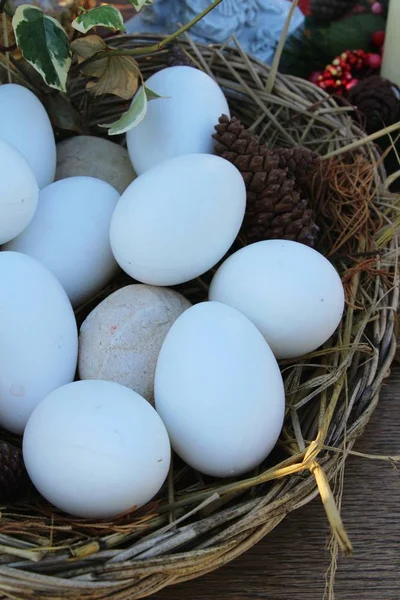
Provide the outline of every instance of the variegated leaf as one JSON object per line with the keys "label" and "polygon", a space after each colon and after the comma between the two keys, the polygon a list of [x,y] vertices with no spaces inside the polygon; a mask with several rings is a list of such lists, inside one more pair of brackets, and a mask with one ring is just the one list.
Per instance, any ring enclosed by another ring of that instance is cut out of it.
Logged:
{"label": "variegated leaf", "polygon": [[41,75],[48,86],[61,91],[66,91],[66,83],[71,61],[69,42],[66,32],[57,20],[45,14],[38,8],[32,5],[24,4],[16,8],[12,23],[17,44],[21,51],[25,60]]}
{"label": "variegated leaf", "polygon": [[111,124],[106,124],[101,126],[108,129],[108,135],[115,135],[125,133],[138,125],[145,117],[147,110],[148,101],[154,99],[162,97],[143,85],[136,94],[129,109],[118,120]]}
{"label": "variegated leaf", "polygon": [[129,0],[129,1],[136,10],[138,13],[144,6],[151,5],[153,2],[153,0]]}
{"label": "variegated leaf", "polygon": [[93,28],[99,26],[120,31],[125,31],[122,15],[119,10],[112,6],[104,4],[82,13],[76,17],[72,23],[72,27],[79,32],[84,34]]}

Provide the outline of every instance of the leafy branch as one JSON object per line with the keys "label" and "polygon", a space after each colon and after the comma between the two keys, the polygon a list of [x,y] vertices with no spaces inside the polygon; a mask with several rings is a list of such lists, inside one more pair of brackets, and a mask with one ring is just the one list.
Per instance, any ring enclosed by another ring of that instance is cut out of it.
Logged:
{"label": "leafy branch", "polygon": [[[68,75],[74,59],[77,63],[80,71],[87,80],[86,89],[94,95],[113,94],[127,100],[133,99],[130,108],[117,122],[106,125],[109,134],[113,135],[127,131],[138,124],[146,114],[148,102],[160,97],[145,86],[142,74],[134,57],[154,53],[162,49],[192,27],[215,8],[223,0],[213,0],[205,9],[186,24],[157,44],[129,49],[114,49],[109,47],[105,40],[90,31],[98,27],[103,27],[116,31],[125,31],[122,13],[114,6],[104,4],[88,9],[81,7],[78,16],[70,17],[68,29],[77,32],[71,39],[59,20],[45,13],[39,7],[29,4],[22,4],[14,11],[11,0],[0,0],[0,10],[5,14],[14,35],[16,44],[24,59],[41,77],[47,86],[63,93],[67,93]],[[129,0],[137,12],[153,0]],[[2,45],[0,52],[10,52],[14,46],[6,47]]]}
{"label": "leafy branch", "polygon": [[214,0],[210,5],[190,21],[175,32],[165,38],[159,43],[149,46],[139,48],[118,50],[118,49],[109,49],[96,53],[81,65],[85,66],[89,63],[97,59],[107,56],[140,56],[146,54],[154,53],[162,49],[199,22],[202,18],[212,11],[216,6],[222,2],[222,0]]}

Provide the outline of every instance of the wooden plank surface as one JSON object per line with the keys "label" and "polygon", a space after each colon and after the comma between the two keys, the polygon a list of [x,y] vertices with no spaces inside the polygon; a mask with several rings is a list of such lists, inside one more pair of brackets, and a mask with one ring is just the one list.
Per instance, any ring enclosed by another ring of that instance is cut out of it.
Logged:
{"label": "wooden plank surface", "polygon": [[[329,531],[322,506],[318,498],[307,506],[289,516],[269,535],[250,551],[223,568],[202,578],[164,590],[154,596],[154,600],[257,600],[322,600],[324,596],[324,575],[330,563],[330,554],[325,548]],[[354,555],[349,558],[340,557],[336,577],[335,600],[400,600],[400,478],[390,463],[352,457],[347,461],[343,499],[342,516],[354,546]],[[391,378],[385,383],[380,402],[362,438],[355,449],[368,454],[400,455],[400,366],[395,366]]]}

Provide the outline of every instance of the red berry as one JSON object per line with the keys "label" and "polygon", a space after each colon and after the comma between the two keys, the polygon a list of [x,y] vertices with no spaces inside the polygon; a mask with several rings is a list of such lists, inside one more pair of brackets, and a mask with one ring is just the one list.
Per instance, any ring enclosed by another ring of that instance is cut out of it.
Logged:
{"label": "red berry", "polygon": [[350,81],[350,82],[346,84],[346,90],[349,90],[356,85],[359,81],[359,80],[355,78]]}
{"label": "red berry", "polygon": [[381,30],[380,31],[376,31],[372,36],[372,41],[373,45],[379,48],[382,48],[384,44],[385,36],[385,31]]}
{"label": "red berry", "polygon": [[370,54],[367,60],[367,64],[370,68],[378,70],[381,68],[382,62],[382,57],[378,54]]}
{"label": "red berry", "polygon": [[374,1],[371,7],[371,12],[376,15],[381,15],[383,12],[383,5],[380,3],[382,2]]}

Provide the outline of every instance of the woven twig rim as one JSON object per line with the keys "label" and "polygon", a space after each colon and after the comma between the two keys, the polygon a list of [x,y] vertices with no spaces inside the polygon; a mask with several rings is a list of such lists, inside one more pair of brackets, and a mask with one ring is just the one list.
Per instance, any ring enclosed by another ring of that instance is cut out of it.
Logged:
{"label": "woven twig rim", "polygon": [[[132,513],[121,520],[119,529],[112,525],[88,533],[89,527],[37,506],[5,507],[0,525],[0,589],[4,598],[98,599],[107,597],[132,600],[150,595],[164,587],[197,577],[218,568],[250,548],[282,521],[288,513],[302,507],[321,492],[332,528],[343,551],[351,547],[341,523],[328,483],[340,470],[355,441],[362,432],[378,402],[381,384],[388,375],[395,352],[394,321],[399,299],[396,232],[399,204],[385,189],[385,174],[376,148],[349,116],[350,108],[339,105],[308,81],[273,73],[273,89],[268,92],[269,67],[244,53],[234,39],[226,46],[197,46],[188,38],[180,45],[195,64],[215,78],[224,90],[234,114],[271,146],[289,146],[304,145],[327,157],[356,149],[375,165],[376,194],[375,201],[382,219],[382,226],[371,241],[379,257],[379,265],[391,274],[390,281],[378,271],[368,288],[363,287],[363,274],[354,278],[349,304],[339,331],[330,345],[302,360],[282,365],[288,401],[286,424],[281,441],[284,457],[278,464],[271,464],[271,459],[250,477],[226,483],[217,480],[207,485],[200,478],[190,491],[181,492],[176,469],[171,473],[168,485],[156,503],[140,514]],[[84,92],[84,83],[78,74],[71,81],[69,94],[84,116],[87,130],[99,135],[105,134],[97,125],[109,122],[126,109],[126,103],[113,97],[93,100]],[[118,36],[109,40],[113,47],[122,48],[158,42],[161,36]],[[145,77],[166,65],[167,50],[138,59]],[[44,529],[41,538],[24,528],[36,519]],[[304,379],[305,369],[314,364],[309,379]],[[343,275],[344,266],[339,258],[336,265]],[[353,307],[361,302],[365,308],[361,313]],[[321,356],[326,370],[321,373]]]}

